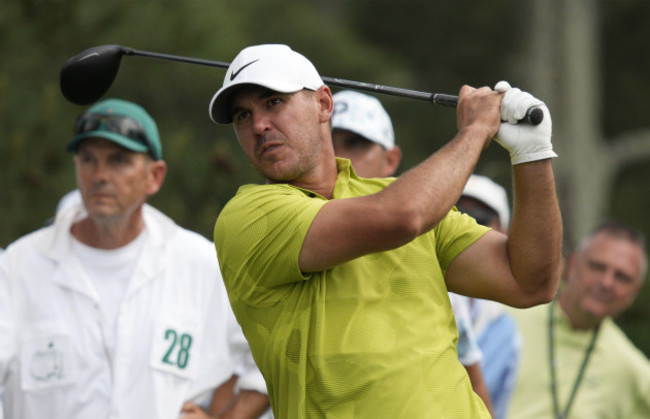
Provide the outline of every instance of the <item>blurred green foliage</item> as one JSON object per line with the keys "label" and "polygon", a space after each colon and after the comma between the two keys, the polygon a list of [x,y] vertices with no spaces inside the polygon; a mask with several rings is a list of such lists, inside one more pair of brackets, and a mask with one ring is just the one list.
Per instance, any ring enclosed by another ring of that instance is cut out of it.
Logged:
{"label": "blurred green foliage", "polygon": [[[71,136],[72,122],[85,108],[65,101],[59,90],[59,71],[68,58],[89,47],[115,43],[137,49],[223,61],[231,61],[241,48],[256,43],[286,43],[312,60],[322,75],[431,92],[456,94],[461,85],[492,85],[502,78],[525,88],[528,81],[524,69],[526,31],[529,26],[529,0],[456,1],[394,0],[316,1],[250,0],[228,1],[69,1],[3,1],[0,10],[0,132],[0,247],[41,226],[53,214],[59,198],[76,185],[70,155],[62,150]],[[242,154],[230,126],[219,126],[210,121],[206,109],[226,70],[164,61],[141,57],[124,57],[117,78],[105,97],[118,97],[141,103],[158,122],[169,173],[162,191],[150,201],[181,224],[210,238],[219,211],[241,184],[261,181]],[[609,136],[647,126],[650,60],[648,53],[650,6],[645,0],[601,1],[602,129]],[[385,96],[380,98],[393,118],[397,141],[405,151],[400,171],[408,169],[444,144],[455,132],[455,110],[397,97]],[[650,233],[650,217],[646,217],[650,196],[647,188],[648,164],[627,169],[620,175],[609,213]],[[632,309],[618,321],[646,354],[650,354],[650,335],[646,323],[650,318],[650,291],[647,286]],[[489,147],[476,170],[510,188],[510,165],[506,154],[495,144]]]}

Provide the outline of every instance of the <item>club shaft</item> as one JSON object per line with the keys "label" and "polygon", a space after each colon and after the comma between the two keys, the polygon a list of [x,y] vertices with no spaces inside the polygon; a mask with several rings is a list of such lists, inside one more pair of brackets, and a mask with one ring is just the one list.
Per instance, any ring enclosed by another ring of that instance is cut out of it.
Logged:
{"label": "club shaft", "polygon": [[[458,102],[458,97],[453,95],[425,92],[376,84],[362,82],[330,77],[322,77],[323,81],[328,85],[402,97],[425,101],[435,104],[451,107],[456,107]],[[162,53],[134,49],[117,45],[110,45],[110,51],[115,52],[116,48],[120,54],[127,55],[147,57],[171,61],[175,61],[214,67],[228,68],[230,63]],[[525,117],[520,122],[536,125],[540,123],[543,119],[543,112],[540,108],[532,107],[528,109]],[[87,54],[78,60],[77,63],[95,55],[99,56],[102,49],[106,50],[106,47],[96,47],[86,51],[93,50],[92,54]]]}
{"label": "club shaft", "polygon": [[[458,97],[454,95],[426,92],[357,81],[330,77],[320,77],[327,85],[390,95],[425,101],[439,105],[451,107],[456,107],[458,102]],[[160,59],[224,68],[228,68],[231,63],[154,52],[125,48],[124,51],[125,55],[137,55]],[[543,111],[535,107],[530,107],[525,116],[520,122],[535,125],[539,124],[543,118]]]}
{"label": "club shaft", "polygon": [[218,67],[227,69],[231,63],[222,62],[218,61],[195,58],[191,57],[174,55],[161,53],[125,48],[124,53],[126,55],[142,56],[166,60],[182,62],[207,66]]}
{"label": "club shaft", "polygon": [[[321,77],[327,85],[354,89],[397,96],[425,101],[436,104],[453,107],[457,105],[458,97],[452,95],[432,93],[369,83],[362,82],[330,77]],[[123,53],[127,55],[142,56],[160,59],[224,68],[228,68],[231,63],[175,55],[125,48]]]}

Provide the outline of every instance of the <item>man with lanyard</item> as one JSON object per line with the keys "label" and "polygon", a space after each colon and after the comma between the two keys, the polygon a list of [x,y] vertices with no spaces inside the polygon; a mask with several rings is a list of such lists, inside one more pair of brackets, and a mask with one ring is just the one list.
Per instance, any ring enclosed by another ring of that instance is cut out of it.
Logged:
{"label": "man with lanyard", "polygon": [[[0,261],[0,384],[5,386],[4,405],[6,419],[49,419],[126,418],[177,419],[181,413],[184,418],[207,418],[199,403],[212,415],[228,411],[243,419],[257,417],[269,406],[263,379],[251,359],[250,351],[230,309],[211,241],[178,226],[168,217],[144,202],[162,187],[167,170],[155,120],[139,105],[119,99],[109,99],[96,104],[78,118],[67,150],[72,152],[81,201],[70,200],[56,215],[52,224],[11,243]],[[236,398],[232,393],[236,385],[241,390]]]}
{"label": "man with lanyard", "polygon": [[650,362],[628,339],[612,319],[628,308],[641,290],[647,271],[645,239],[642,233],[619,224],[609,222],[601,225],[581,241],[567,261],[566,280],[558,296],[552,303],[525,310],[513,310],[523,336],[523,348],[519,374],[509,411],[509,417],[520,419],[553,418],[561,419],[574,418],[650,418]]}
{"label": "man with lanyard", "polygon": [[[458,133],[437,152],[398,178],[358,178],[347,160],[335,158],[331,135],[332,95],[311,62],[285,45],[261,45],[246,48],[235,57],[210,105],[210,115],[217,123],[232,123],[238,140],[250,163],[268,180],[266,185],[244,185],[220,213],[215,226],[215,243],[230,301],[265,379],[276,418],[349,417],[433,418],[438,417],[487,418],[491,416],[473,389],[455,351],[455,323],[447,292],[451,291],[525,307],[549,301],[556,291],[561,265],[562,229],[553,176],[550,113],[541,101],[501,81],[495,88],[462,86],[458,96]],[[510,236],[477,225],[474,220],[452,209],[482,152],[496,134],[503,145],[510,151],[516,195],[515,209]],[[539,126],[516,124],[530,106],[540,106],[545,118]]]}

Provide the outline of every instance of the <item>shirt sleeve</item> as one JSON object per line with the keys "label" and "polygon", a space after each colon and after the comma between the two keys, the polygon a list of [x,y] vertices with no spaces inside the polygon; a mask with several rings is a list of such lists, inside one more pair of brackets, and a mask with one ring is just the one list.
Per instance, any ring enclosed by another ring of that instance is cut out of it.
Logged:
{"label": "shirt sleeve", "polygon": [[434,233],[436,238],[436,251],[444,275],[446,275],[446,270],[457,255],[463,251],[486,233],[490,228],[478,224],[474,219],[467,215],[461,213],[454,207],[449,212],[434,229]]}
{"label": "shirt sleeve", "polygon": [[288,185],[263,185],[241,189],[238,193],[226,206],[218,217],[214,233],[214,240],[222,272],[227,289],[246,301],[264,297],[267,290],[294,282],[299,282],[309,278],[300,272],[298,260],[302,245],[309,228],[317,213],[327,201],[323,198]]}

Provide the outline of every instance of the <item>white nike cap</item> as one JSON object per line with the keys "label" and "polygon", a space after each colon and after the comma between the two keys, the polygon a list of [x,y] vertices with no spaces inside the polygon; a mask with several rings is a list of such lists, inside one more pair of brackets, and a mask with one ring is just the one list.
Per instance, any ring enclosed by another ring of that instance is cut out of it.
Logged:
{"label": "white nike cap", "polygon": [[344,90],[333,95],[334,107],[334,111],[332,117],[332,129],[342,129],[350,131],[363,137],[370,141],[378,144],[388,150],[393,149],[395,144],[393,127],[390,117],[378,99],[373,96],[349,90]]}
{"label": "white nike cap", "polygon": [[473,198],[483,203],[494,210],[498,214],[500,223],[502,228],[507,228],[509,223],[510,213],[508,198],[505,188],[485,176],[472,174],[466,184],[461,196]]}
{"label": "white nike cap", "polygon": [[246,84],[258,85],[282,93],[293,93],[303,89],[316,90],[325,84],[313,64],[309,60],[286,45],[276,44],[265,44],[245,48],[237,55],[227,70],[222,87],[214,95],[209,106],[209,112],[211,119],[215,122],[223,124],[232,123],[230,112],[230,98],[237,89],[234,87]]}

